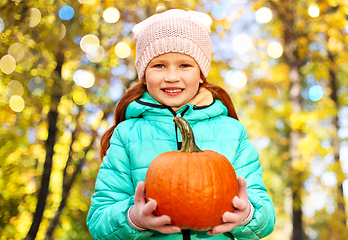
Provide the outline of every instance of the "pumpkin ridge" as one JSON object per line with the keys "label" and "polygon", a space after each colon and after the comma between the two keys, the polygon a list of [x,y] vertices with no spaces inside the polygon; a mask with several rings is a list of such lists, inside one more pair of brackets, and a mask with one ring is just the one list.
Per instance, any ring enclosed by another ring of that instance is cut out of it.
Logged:
{"label": "pumpkin ridge", "polygon": [[[222,168],[223,166],[219,164],[216,164],[216,165],[218,169],[219,176],[221,180],[222,183],[225,183],[225,179],[221,176],[223,175],[222,171],[225,171],[225,168]],[[223,185],[219,186],[223,188],[223,191],[221,191],[223,194],[223,199],[227,199],[228,194],[226,194],[226,190],[227,191],[229,187],[226,187],[227,184],[221,184]],[[224,209],[225,205],[221,203],[222,204],[218,204],[220,205],[220,209],[221,217],[224,212]],[[230,200],[230,204],[232,204],[232,199],[228,199]]]}
{"label": "pumpkin ridge", "polygon": [[[226,157],[226,161],[225,159],[224,164],[226,169],[230,169],[233,171],[226,171],[229,173],[230,177],[230,179],[237,179],[237,177],[233,167],[229,160]],[[229,186],[229,192],[233,192],[235,188],[238,196],[239,192],[238,180],[236,181],[232,181],[231,184],[227,185]],[[236,210],[235,209],[233,205],[231,205],[231,206],[232,211]],[[230,199],[233,200],[233,199],[234,198]],[[231,195],[233,195],[232,193]]]}
{"label": "pumpkin ridge", "polygon": [[199,177],[197,178],[198,180],[198,185],[201,193],[202,193],[203,187],[202,180],[206,178],[206,176],[204,176],[204,171],[202,171],[202,165],[205,163],[201,164],[200,165],[200,161],[196,161],[198,162],[198,169],[199,167],[198,175],[202,175],[201,176],[203,175],[203,177]]}
{"label": "pumpkin ridge", "polygon": [[[173,171],[173,175],[170,181],[170,184],[168,189],[169,193],[173,193],[172,189],[172,185],[173,187],[174,185],[173,181],[174,182],[176,178],[175,177],[175,169],[177,168],[174,168]],[[173,204],[168,204],[169,206],[169,210],[170,216],[174,215],[173,214]],[[174,217],[170,217],[171,222],[169,223],[172,224],[173,224],[173,218]],[[168,213],[167,215],[169,215]]]}
{"label": "pumpkin ridge", "polygon": [[[172,192],[172,187],[178,185],[178,180],[180,180],[181,169],[173,167],[172,178],[169,190],[168,192],[172,195],[171,196],[172,199],[175,203],[180,201],[180,196],[179,196],[175,194],[177,192],[173,191]],[[170,212],[165,214],[167,215],[171,214],[171,224],[174,224],[175,226],[176,222],[177,212],[181,210],[176,209],[177,205],[178,204],[169,204],[169,210]],[[181,162],[184,160],[181,158],[178,160]],[[174,161],[171,162],[174,163]]]}
{"label": "pumpkin ridge", "polygon": [[[212,202],[210,212],[210,214],[208,215],[212,216],[215,212],[214,206],[216,206],[215,197],[215,185],[213,185],[212,188],[212,194],[213,192],[211,202]],[[211,161],[207,161],[212,177],[211,175],[211,181],[214,182],[215,180],[215,176],[212,165],[211,166]]]}

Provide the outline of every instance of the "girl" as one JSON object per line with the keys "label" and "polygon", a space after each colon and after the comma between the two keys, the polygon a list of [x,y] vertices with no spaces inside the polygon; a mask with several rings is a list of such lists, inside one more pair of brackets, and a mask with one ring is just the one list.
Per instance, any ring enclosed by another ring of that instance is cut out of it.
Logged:
{"label": "girl", "polygon": [[[268,235],[273,231],[275,220],[274,207],[264,184],[257,151],[249,141],[244,127],[238,120],[237,115],[229,95],[220,87],[210,84],[206,81],[211,61],[210,17],[203,13],[175,9],[154,15],[134,26],[133,31],[136,44],[136,68],[141,82],[126,92],[117,105],[115,116],[115,125],[108,130],[101,139],[101,157],[103,161],[100,167],[87,219],[87,224],[93,239],[202,239],[209,238],[217,240],[230,239],[259,239]],[[181,137],[173,121],[174,116],[184,117],[190,124],[194,132],[197,146],[203,150],[213,150],[227,157],[235,169],[239,185],[239,196],[230,200],[236,210],[232,212],[225,212],[222,216],[223,224],[213,227],[208,231],[198,231],[182,230],[178,227],[171,225],[169,216],[153,216],[157,204],[155,200],[145,202],[144,193],[144,181],[147,169],[152,160],[161,153],[181,149]]]}

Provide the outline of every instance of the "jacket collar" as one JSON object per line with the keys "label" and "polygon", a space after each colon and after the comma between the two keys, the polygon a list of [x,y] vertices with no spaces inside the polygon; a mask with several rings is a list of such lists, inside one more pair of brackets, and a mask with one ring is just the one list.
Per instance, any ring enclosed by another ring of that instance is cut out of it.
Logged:
{"label": "jacket collar", "polygon": [[128,105],[126,113],[126,119],[143,117],[146,118],[153,118],[159,121],[164,120],[159,118],[170,118],[164,121],[170,120],[172,122],[173,116],[184,116],[188,120],[200,120],[213,117],[217,115],[227,115],[227,110],[225,106],[218,100],[214,100],[212,95],[210,91],[204,88],[200,88],[198,93],[190,102],[183,106],[175,110],[168,106],[161,104],[157,101],[147,92],[144,93],[140,99],[138,99]]}
{"label": "jacket collar", "polygon": [[[187,104],[191,104],[197,107],[203,107],[211,105],[214,101],[212,93],[210,91],[203,87],[201,87],[195,97],[188,102]],[[176,108],[171,108],[176,112],[182,107]]]}

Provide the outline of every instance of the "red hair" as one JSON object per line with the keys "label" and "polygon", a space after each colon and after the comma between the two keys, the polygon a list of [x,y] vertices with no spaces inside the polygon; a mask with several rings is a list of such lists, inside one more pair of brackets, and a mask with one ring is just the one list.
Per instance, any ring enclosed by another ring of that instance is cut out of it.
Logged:
{"label": "red hair", "polygon": [[[114,116],[114,125],[109,129],[105,132],[101,139],[100,158],[102,162],[107,150],[110,146],[110,139],[116,126],[125,119],[126,110],[129,104],[135,100],[141,97],[143,93],[147,91],[146,86],[143,81],[126,91],[118,103],[116,109]],[[205,81],[200,87],[204,87],[212,93],[214,99],[218,99],[225,105],[228,110],[228,116],[238,120],[238,117],[231,99],[227,92],[222,88],[213,84],[211,84]]]}

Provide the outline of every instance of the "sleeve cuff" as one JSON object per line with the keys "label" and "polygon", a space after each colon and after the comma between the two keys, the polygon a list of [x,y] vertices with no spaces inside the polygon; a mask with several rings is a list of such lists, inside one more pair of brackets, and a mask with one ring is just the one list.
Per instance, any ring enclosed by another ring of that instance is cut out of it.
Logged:
{"label": "sleeve cuff", "polygon": [[249,200],[248,201],[248,202],[250,206],[250,211],[248,216],[240,225],[240,226],[244,226],[246,225],[252,220],[255,210],[254,206],[253,206]]}
{"label": "sleeve cuff", "polygon": [[135,224],[132,221],[130,215],[131,210],[134,206],[135,205],[131,206],[128,210],[127,215],[127,222],[130,227],[135,230],[140,231],[144,231],[149,229],[139,227]]}

